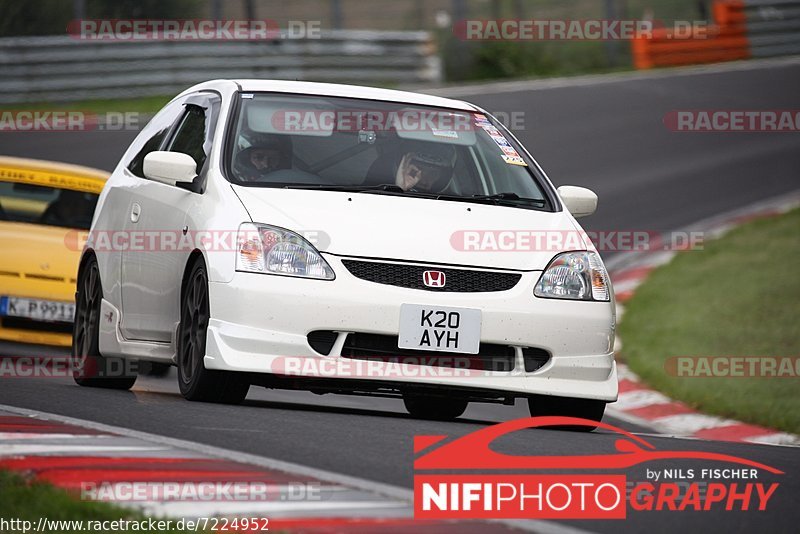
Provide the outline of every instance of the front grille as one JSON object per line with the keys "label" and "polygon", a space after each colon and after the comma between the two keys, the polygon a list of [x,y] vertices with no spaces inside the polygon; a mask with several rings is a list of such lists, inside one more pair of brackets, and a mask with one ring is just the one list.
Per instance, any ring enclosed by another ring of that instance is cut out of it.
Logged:
{"label": "front grille", "polygon": [[[516,273],[444,268],[406,264],[351,260],[342,260],[343,264],[355,277],[372,282],[407,288],[443,292],[490,292],[505,291],[514,287],[521,280],[521,275]],[[423,273],[430,270],[442,271],[445,275],[445,287],[428,287],[423,284]]]}
{"label": "front grille", "polygon": [[515,357],[515,352],[512,347],[505,345],[485,343],[481,343],[478,354],[469,354],[431,351],[431,352],[402,349],[398,348],[398,337],[394,336],[360,333],[354,333],[347,336],[341,356],[345,358],[437,367],[459,368],[490,371],[509,372],[514,369]]}

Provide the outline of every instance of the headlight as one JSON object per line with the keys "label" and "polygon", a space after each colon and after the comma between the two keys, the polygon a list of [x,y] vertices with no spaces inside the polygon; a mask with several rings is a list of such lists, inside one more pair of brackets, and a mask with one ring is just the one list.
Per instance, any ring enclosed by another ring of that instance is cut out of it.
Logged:
{"label": "headlight", "polygon": [[238,230],[237,243],[236,270],[240,271],[332,280],[336,277],[332,269],[313,246],[301,236],[288,230],[263,224],[243,223]]}
{"label": "headlight", "polygon": [[609,279],[607,272],[597,252],[581,252],[569,252],[560,254],[552,260],[536,285],[534,293],[537,297],[597,301],[610,301]]}

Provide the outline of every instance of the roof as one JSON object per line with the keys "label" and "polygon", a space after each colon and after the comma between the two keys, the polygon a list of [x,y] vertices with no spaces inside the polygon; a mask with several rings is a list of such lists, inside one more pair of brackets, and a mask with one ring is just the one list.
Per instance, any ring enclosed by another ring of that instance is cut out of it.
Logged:
{"label": "roof", "polygon": [[[471,111],[478,110],[475,106],[463,101],[412,92],[353,85],[298,81],[251,79],[239,79],[235,80],[225,80],[240,85],[244,92],[272,92],[308,94],[323,96],[345,97],[413,104]],[[214,84],[219,80],[213,80],[192,88],[196,90],[207,84]]]}
{"label": "roof", "polygon": [[55,162],[12,157],[0,156],[0,182],[15,182],[46,186],[63,189],[70,189],[99,194],[109,176],[108,172],[84,166]]}

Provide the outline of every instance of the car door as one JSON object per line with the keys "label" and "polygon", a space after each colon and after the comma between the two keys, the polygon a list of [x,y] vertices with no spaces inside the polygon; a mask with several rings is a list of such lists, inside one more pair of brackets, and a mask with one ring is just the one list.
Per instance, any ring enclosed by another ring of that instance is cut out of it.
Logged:
{"label": "car door", "polygon": [[203,93],[189,96],[181,102],[184,111],[160,146],[160,150],[180,152],[191,155],[197,164],[198,176],[192,185],[170,185],[141,177],[132,191],[126,224],[129,245],[122,251],[121,268],[122,333],[127,339],[163,342],[170,342],[179,318],[179,304],[182,275],[192,247],[186,245],[184,229],[188,211],[198,203],[203,192],[212,140],[213,129],[219,109],[219,97],[213,94]]}

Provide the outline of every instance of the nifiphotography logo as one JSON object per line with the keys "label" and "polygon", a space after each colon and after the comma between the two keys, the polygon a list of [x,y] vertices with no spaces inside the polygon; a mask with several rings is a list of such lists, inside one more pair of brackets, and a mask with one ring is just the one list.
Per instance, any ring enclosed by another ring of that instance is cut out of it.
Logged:
{"label": "nifiphotography logo", "polygon": [[[773,475],[784,475],[778,469],[741,457],[701,451],[660,451],[647,441],[624,430],[608,424],[573,417],[531,417],[493,425],[453,440],[444,435],[415,436],[414,517],[420,519],[625,519],[629,507],[635,511],[764,511],[780,484],[765,481]],[[615,452],[602,454],[572,455],[515,456],[498,452],[491,446],[495,440],[510,433],[530,428],[565,427],[596,427],[619,434],[614,443]],[[645,481],[629,481],[626,471],[646,463]]]}

